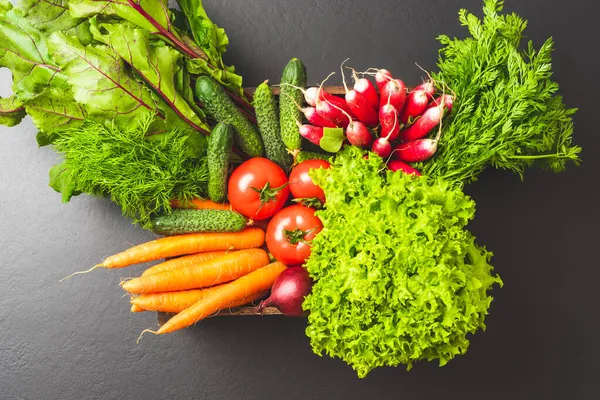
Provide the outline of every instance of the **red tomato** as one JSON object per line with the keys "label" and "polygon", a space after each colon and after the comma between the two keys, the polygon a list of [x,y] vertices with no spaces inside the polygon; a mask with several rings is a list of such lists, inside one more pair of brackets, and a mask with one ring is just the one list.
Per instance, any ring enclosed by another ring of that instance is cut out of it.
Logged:
{"label": "red tomato", "polygon": [[310,255],[311,250],[310,241],[322,230],[323,226],[320,220],[315,214],[315,209],[300,205],[292,205],[278,212],[269,223],[266,234],[266,242],[269,250],[274,257],[279,261],[289,266],[303,264]]}
{"label": "red tomato", "polygon": [[284,206],[289,196],[289,189],[287,183],[287,178],[283,169],[273,162],[265,158],[255,157],[245,162],[233,171],[228,183],[228,199],[234,209],[248,218],[256,220],[261,220],[266,219],[272,216]]}
{"label": "red tomato", "polygon": [[326,169],[330,167],[330,163],[324,160],[307,160],[302,162],[293,168],[290,174],[289,183],[290,190],[294,198],[316,198],[323,203],[325,202],[325,196],[323,190],[312,182],[312,180],[309,175],[309,171],[314,168],[324,168]]}

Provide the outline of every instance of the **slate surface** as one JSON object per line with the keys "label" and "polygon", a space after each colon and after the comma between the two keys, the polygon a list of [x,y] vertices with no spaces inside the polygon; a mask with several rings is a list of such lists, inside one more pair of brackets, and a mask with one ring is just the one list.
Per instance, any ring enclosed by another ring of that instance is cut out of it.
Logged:
{"label": "slate surface", "polygon": [[[597,287],[600,277],[597,253],[600,220],[598,186],[600,168],[597,103],[600,63],[597,48],[596,14],[590,1],[508,0],[507,8],[531,20],[527,34],[539,45],[546,36],[555,36],[554,69],[567,103],[581,109],[576,117],[576,143],[584,147],[584,165],[559,175],[536,170],[527,172],[525,183],[506,172],[489,171],[467,190],[477,200],[478,214],[471,227],[479,239],[497,254],[493,262],[507,286],[497,291],[485,333],[475,335],[469,352],[441,369],[432,363],[422,363],[408,373],[402,369],[378,369],[362,381],[342,362],[312,354],[301,320],[280,318],[217,318],[168,337],[145,337],[138,346],[134,342],[141,330],[156,324],[156,315],[132,315],[118,285],[120,279],[141,269],[112,272],[99,271],[59,284],[58,279],[76,270],[89,267],[106,256],[153,237],[130,224],[110,202],[82,196],[65,205],[47,185],[47,171],[57,157],[50,148],[36,148],[34,126],[28,121],[13,129],[0,127],[0,399],[9,399],[343,399],[392,398],[415,399],[591,399],[600,398],[597,359],[600,354]],[[269,78],[276,83],[281,68],[292,55],[302,58],[308,67],[310,83],[319,81],[349,56],[355,68],[386,67],[413,83],[421,79],[415,61],[428,70],[435,67],[438,34],[463,35],[455,16],[460,6],[479,11],[480,0],[325,1],[243,0],[205,0],[206,8],[215,21],[226,28],[232,43],[226,60],[238,66],[250,86]],[[10,84],[5,70],[0,73],[0,93],[6,96]]]}

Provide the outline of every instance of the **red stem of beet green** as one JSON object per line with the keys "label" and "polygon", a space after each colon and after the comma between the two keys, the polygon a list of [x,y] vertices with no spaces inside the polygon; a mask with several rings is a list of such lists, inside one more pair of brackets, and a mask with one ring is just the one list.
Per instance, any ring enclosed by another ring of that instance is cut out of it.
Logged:
{"label": "red stem of beet green", "polygon": [[[175,35],[172,31],[164,27],[149,14],[143,8],[140,3],[136,3],[135,0],[127,0],[131,7],[135,10],[153,25],[157,30],[156,34],[162,36],[168,40],[183,53],[192,58],[201,58],[205,60],[210,68],[216,69],[218,68],[208,62],[206,54],[203,52],[198,53],[192,49],[177,37]],[[226,89],[230,97],[242,104],[247,108],[252,106],[248,102]],[[245,93],[251,100],[251,95],[245,91]]]}

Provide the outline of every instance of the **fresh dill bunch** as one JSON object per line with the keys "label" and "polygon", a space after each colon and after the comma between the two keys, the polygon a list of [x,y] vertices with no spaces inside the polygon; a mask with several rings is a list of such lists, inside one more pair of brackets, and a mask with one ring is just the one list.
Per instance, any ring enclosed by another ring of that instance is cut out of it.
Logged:
{"label": "fresh dill bunch", "polygon": [[128,130],[120,130],[115,125],[107,126],[91,121],[86,122],[82,126],[61,132],[54,145],[57,151],[63,153],[64,159],[63,163],[56,165],[50,173],[52,187],[63,194],[63,201],[67,202],[72,195],[85,193],[97,196],[108,197],[122,208],[123,215],[130,217],[144,228],[150,228],[150,217],[163,209],[170,210],[170,200],[175,199],[187,201],[206,194],[208,172],[206,161],[206,139],[195,132],[193,137],[177,129],[158,134],[146,135],[153,119],[149,118],[138,122]]}
{"label": "fresh dill bunch", "polygon": [[467,183],[476,180],[481,171],[488,166],[510,170],[523,177],[523,170],[536,162],[556,172],[564,170],[568,160],[578,164],[580,147],[572,145],[573,122],[572,117],[576,110],[566,108],[558,91],[558,85],[552,81],[551,56],[553,41],[549,38],[537,52],[530,40],[525,51],[520,45],[527,22],[515,14],[499,15],[504,5],[500,0],[485,0],[483,21],[463,9],[459,13],[459,21],[470,30],[471,37],[459,39],[441,35],[438,39],[443,46],[439,54],[439,73],[433,75],[434,79],[447,85],[456,95],[455,105],[449,118],[444,123],[436,157],[418,166],[424,174],[441,177],[459,184]]}

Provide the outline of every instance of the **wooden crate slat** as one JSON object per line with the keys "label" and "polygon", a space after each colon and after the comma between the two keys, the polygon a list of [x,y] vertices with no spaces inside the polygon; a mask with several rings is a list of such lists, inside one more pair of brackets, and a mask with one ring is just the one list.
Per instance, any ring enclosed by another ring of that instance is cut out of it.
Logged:
{"label": "wooden crate slat", "polygon": [[[345,90],[343,86],[323,86],[323,90],[328,93],[336,95],[343,95],[345,94]],[[280,93],[280,87],[278,86],[272,86],[271,88],[274,95],[278,96]],[[251,94],[255,94],[254,93],[256,89],[255,87],[250,87],[252,88],[245,88],[245,90]]]}
{"label": "wooden crate slat", "polygon": [[[213,316],[214,317],[241,316],[263,316],[278,315],[282,315],[278,309],[274,307],[266,307],[261,314],[256,311],[256,307],[248,306],[243,306],[239,307],[232,308],[228,310],[223,310]],[[161,326],[165,324],[169,319],[176,314],[171,313],[159,312],[157,314],[158,325]]]}

